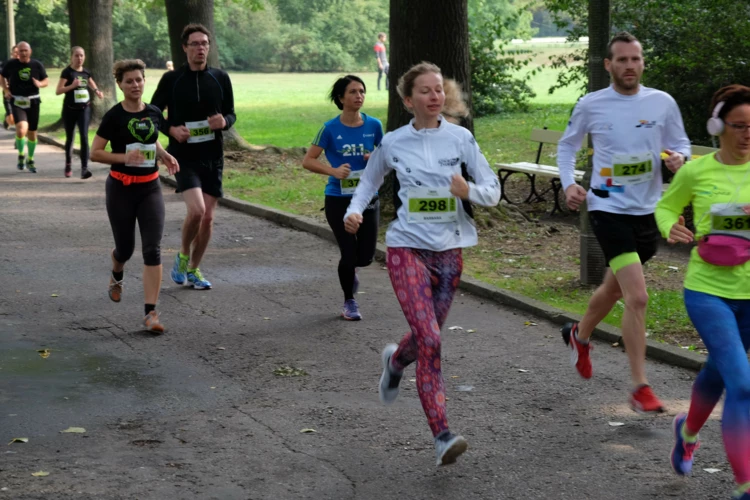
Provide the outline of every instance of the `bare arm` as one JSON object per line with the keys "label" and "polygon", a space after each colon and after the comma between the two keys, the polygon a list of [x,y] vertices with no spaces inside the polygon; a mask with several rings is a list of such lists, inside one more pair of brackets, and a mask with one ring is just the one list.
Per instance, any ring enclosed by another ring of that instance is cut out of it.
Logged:
{"label": "bare arm", "polygon": [[58,83],[54,94],[58,95],[63,94],[75,89],[79,87],[76,79],[71,85],[67,86],[65,84],[66,79],[61,78]]}
{"label": "bare arm", "polygon": [[98,86],[94,80],[91,76],[88,81],[88,86],[94,91],[97,96],[98,97],[102,99],[103,95],[102,91],[98,89]]}
{"label": "bare arm", "polygon": [[126,158],[126,154],[120,153],[113,153],[104,150],[109,141],[97,135],[96,134],[91,147],[90,160],[96,162],[106,164],[122,164],[127,163]]}
{"label": "bare arm", "polygon": [[336,175],[342,173],[342,172],[324,163],[318,159],[324,150],[319,146],[315,145],[311,145],[308,150],[302,162],[302,166],[309,171],[327,176],[334,176],[340,178]]}

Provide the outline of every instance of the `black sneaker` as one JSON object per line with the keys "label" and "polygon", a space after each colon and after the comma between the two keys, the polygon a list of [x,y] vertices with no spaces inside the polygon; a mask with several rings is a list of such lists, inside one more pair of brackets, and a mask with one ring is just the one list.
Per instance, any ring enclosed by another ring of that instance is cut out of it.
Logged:
{"label": "black sneaker", "polygon": [[18,156],[17,168],[20,172],[21,171],[25,169],[25,156],[21,155]]}
{"label": "black sneaker", "polygon": [[72,173],[72,169],[71,164],[66,164],[64,169],[64,173],[65,177],[71,177]]}
{"label": "black sneaker", "polygon": [[37,169],[36,169],[34,160],[32,159],[28,159],[26,163],[26,166],[29,172],[32,173],[37,173]]}
{"label": "black sneaker", "polygon": [[91,171],[86,168],[83,168],[81,171],[81,179],[87,179],[91,177],[92,177],[92,175]]}

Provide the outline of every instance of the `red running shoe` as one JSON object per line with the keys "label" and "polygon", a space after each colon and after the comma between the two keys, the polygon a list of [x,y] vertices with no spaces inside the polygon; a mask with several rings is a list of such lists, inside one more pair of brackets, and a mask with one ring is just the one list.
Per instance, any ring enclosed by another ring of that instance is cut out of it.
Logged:
{"label": "red running shoe", "polygon": [[590,351],[594,348],[588,343],[585,344],[578,342],[575,335],[578,328],[578,323],[577,322],[567,323],[560,329],[565,344],[571,346],[571,363],[577,370],[581,377],[589,380],[592,376],[592,366],[590,358]]}
{"label": "red running shoe", "polygon": [[660,413],[666,411],[662,403],[655,395],[649,385],[644,384],[637,387],[630,397],[630,404],[632,409],[637,412],[646,413]]}

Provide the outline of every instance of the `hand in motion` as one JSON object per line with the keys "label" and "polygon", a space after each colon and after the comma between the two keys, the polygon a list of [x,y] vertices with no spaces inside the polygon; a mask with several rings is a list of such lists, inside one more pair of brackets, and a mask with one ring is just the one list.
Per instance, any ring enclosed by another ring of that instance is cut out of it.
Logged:
{"label": "hand in motion", "polygon": [[31,78],[32,82],[37,88],[41,88],[40,85],[40,81],[34,78]]}
{"label": "hand in motion", "polygon": [[750,215],[750,204],[742,206],[742,209],[745,214]]}
{"label": "hand in motion", "polygon": [[210,129],[215,131],[224,129],[226,125],[226,120],[222,114],[218,113],[209,117],[208,116],[208,121]]}
{"label": "hand in motion", "polygon": [[145,157],[140,150],[133,149],[125,153],[125,165],[141,165],[145,161]]}
{"label": "hand in motion", "polygon": [[102,97],[103,99],[103,92],[101,90],[97,89],[94,91],[97,97],[101,99]]}
{"label": "hand in motion", "polygon": [[165,151],[161,156],[162,161],[167,168],[170,175],[174,175],[175,173],[179,172],[180,168],[178,163],[176,159],[170,154]]}
{"label": "hand in motion", "polygon": [[665,149],[665,153],[669,155],[664,161],[666,166],[672,173],[676,173],[681,167],[685,162],[685,157],[680,153],[667,149]]}
{"label": "hand in motion", "polygon": [[356,234],[363,220],[363,215],[355,213],[350,215],[349,215],[345,221],[345,230],[351,234]]}
{"label": "hand in motion", "polygon": [[172,126],[169,130],[169,134],[180,143],[185,143],[190,137],[190,132],[188,128],[183,125],[178,126]]}
{"label": "hand in motion", "polygon": [[565,193],[566,203],[568,207],[572,210],[577,210],[586,198],[586,190],[578,184],[572,184],[566,189]]}
{"label": "hand in motion", "polygon": [[450,189],[450,193],[459,198],[463,200],[468,199],[469,195],[469,187],[467,182],[462,176],[458,174],[454,174],[451,184]]}
{"label": "hand in motion", "polygon": [[694,234],[690,230],[686,228],[685,223],[684,217],[680,215],[678,222],[674,224],[670,230],[669,236],[667,239],[668,243],[672,244],[677,243],[691,243],[694,239]]}
{"label": "hand in motion", "polygon": [[334,169],[333,176],[339,180],[347,178],[351,172],[351,168],[350,164],[346,163]]}

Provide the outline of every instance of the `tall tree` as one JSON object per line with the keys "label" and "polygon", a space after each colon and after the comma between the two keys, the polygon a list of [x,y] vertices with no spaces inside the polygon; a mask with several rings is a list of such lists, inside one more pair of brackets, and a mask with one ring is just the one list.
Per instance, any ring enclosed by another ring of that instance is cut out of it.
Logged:
{"label": "tall tree", "polygon": [[[456,80],[466,93],[470,104],[471,76],[470,68],[468,14],[467,0],[390,0],[390,89],[387,128],[393,130],[409,122],[410,116],[405,110],[397,93],[396,88],[398,77],[404,73],[413,65],[423,61],[434,63],[441,68],[444,77]],[[461,124],[473,131],[473,121],[470,116]]]}
{"label": "tall tree", "polygon": [[[208,65],[214,67],[220,67],[219,60],[219,48],[216,42],[216,35],[214,29],[214,0],[165,0],[172,57],[175,67],[186,63],[186,55],[182,47],[181,34],[184,27],[191,23],[199,23],[205,26],[211,33]],[[227,131],[223,133],[224,144],[226,149],[245,149],[249,148],[248,142],[240,136],[234,126]]]}
{"label": "tall tree", "polygon": [[[610,83],[609,75],[604,66],[610,34],[610,0],[589,0],[589,52],[588,68],[589,76],[588,91],[593,92],[607,87]],[[581,229],[580,234],[580,281],[585,284],[599,284],[603,281],[606,260],[589,224],[587,209],[584,203],[580,216]],[[593,156],[587,155],[589,164],[587,171],[588,180],[593,169]],[[593,147],[589,133],[589,148]]]}
{"label": "tall tree", "polygon": [[92,99],[92,123],[99,122],[103,116],[117,101],[115,82],[112,71],[113,63],[112,22],[114,0],[67,0],[69,13],[70,39],[71,46],[80,46],[84,48],[86,55],[86,66],[91,72],[99,88],[104,93],[104,99]]}

